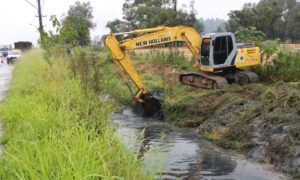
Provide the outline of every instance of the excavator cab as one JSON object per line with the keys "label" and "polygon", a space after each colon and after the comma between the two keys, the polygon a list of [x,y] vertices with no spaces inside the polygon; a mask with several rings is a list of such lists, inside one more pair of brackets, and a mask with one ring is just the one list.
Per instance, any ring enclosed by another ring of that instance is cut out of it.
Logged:
{"label": "excavator cab", "polygon": [[204,36],[201,44],[199,61],[200,67],[199,65],[200,72],[196,73],[184,73],[180,75],[179,80],[182,84],[185,84],[197,87],[205,88],[210,89],[222,88],[229,83],[237,83],[241,85],[251,83],[255,83],[258,81],[258,77],[255,73],[247,71],[242,70],[241,68],[253,66],[260,64],[260,48],[252,44],[237,44],[234,34],[229,32],[222,33],[211,33]]}
{"label": "excavator cab", "polygon": [[234,65],[234,60],[238,50],[237,51],[237,46],[235,42],[235,36],[231,33],[214,33],[204,36],[203,41],[201,48],[201,69],[205,71],[212,72],[214,72],[220,69],[231,67]]}

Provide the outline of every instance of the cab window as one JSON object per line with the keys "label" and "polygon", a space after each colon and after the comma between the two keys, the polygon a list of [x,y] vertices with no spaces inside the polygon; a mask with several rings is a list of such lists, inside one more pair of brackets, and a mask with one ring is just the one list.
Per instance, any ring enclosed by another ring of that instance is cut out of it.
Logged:
{"label": "cab window", "polygon": [[217,65],[225,64],[226,60],[232,51],[233,49],[233,44],[232,37],[230,36],[223,36],[215,38],[214,43],[213,56],[214,54],[214,64]]}

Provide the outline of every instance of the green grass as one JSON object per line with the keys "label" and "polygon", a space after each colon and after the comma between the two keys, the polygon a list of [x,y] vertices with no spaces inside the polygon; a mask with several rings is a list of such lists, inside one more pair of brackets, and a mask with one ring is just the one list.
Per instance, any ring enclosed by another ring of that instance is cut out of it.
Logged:
{"label": "green grass", "polygon": [[252,69],[259,75],[259,76],[261,80],[266,81],[270,81],[275,82],[279,81],[290,82],[295,82],[300,81],[300,51],[296,52],[289,50],[285,49],[281,49],[278,53],[276,57],[271,61],[266,64],[257,67]]}
{"label": "green grass", "polygon": [[150,54],[140,55],[136,55],[134,54],[132,55],[133,59],[139,60],[138,61],[138,63],[147,64],[151,64],[160,65],[160,66],[173,68],[178,70],[189,71],[197,71],[197,68],[193,66],[193,61],[189,61],[183,54],[178,51],[171,51],[168,53],[156,51],[155,51]]}
{"label": "green grass", "polygon": [[1,140],[4,147],[4,153],[1,157],[1,168],[0,166],[1,179],[151,179],[150,175],[145,177],[142,171],[142,164],[136,157],[136,155],[128,151],[126,147],[116,138],[113,130],[111,129],[110,122],[112,112],[115,108],[113,102],[101,101],[92,90],[87,90],[83,88],[80,78],[73,77],[68,67],[69,62],[64,59],[50,59],[51,66],[43,60],[41,51],[35,51],[25,54],[23,57],[16,65],[13,82],[5,100],[1,106],[0,111],[1,118],[4,125],[5,133]]}

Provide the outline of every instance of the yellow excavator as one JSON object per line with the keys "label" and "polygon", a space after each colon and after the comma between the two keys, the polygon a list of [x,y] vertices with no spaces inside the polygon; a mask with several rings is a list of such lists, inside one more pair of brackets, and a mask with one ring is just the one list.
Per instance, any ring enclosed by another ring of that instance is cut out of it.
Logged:
{"label": "yellow excavator", "polygon": [[[194,28],[183,26],[169,27],[161,26],[155,28],[134,30],[130,32],[116,33],[107,35],[105,44],[109,51],[113,59],[121,67],[134,83],[138,89],[134,96],[137,101],[145,106],[150,111],[145,114],[152,114],[152,112],[160,109],[160,103],[148,92],[146,87],[142,81],[129,55],[130,50],[149,47],[172,42],[183,42],[192,54],[195,61],[195,66],[199,67],[199,72],[184,73],[179,75],[179,80],[181,83],[197,87],[212,89],[220,88],[229,83],[237,83],[241,84],[254,83],[258,81],[258,76],[254,73],[240,69],[243,68],[258,65],[261,63],[260,56],[260,48],[250,44],[237,44],[233,33],[226,32],[222,33],[214,33],[208,34],[202,37]],[[118,41],[116,36],[123,36],[125,35],[135,35],[136,37]]]}

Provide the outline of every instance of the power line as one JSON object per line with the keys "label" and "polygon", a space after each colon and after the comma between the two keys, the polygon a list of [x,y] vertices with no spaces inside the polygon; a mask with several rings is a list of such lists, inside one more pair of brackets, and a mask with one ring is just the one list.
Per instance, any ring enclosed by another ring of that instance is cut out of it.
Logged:
{"label": "power line", "polygon": [[26,2],[36,9],[38,9],[36,6],[29,1],[27,0],[25,0]]}

